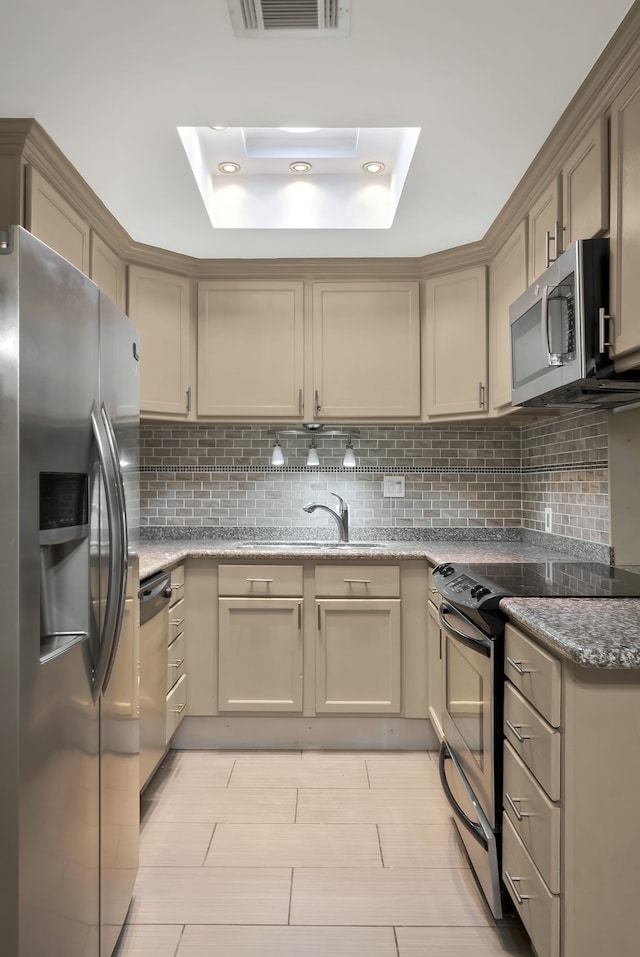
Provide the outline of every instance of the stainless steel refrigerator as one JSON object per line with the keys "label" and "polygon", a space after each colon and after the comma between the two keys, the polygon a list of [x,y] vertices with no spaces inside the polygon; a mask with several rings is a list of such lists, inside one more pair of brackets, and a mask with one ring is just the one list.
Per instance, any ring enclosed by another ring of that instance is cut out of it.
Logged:
{"label": "stainless steel refrigerator", "polygon": [[0,234],[0,576],[4,595],[0,629],[0,951],[10,957],[110,957],[128,910],[138,865],[139,795],[138,783],[139,733],[137,685],[136,604],[137,582],[127,581],[129,556],[135,548],[138,510],[137,449],[139,407],[138,336],[131,323],[95,284],[20,226]]}

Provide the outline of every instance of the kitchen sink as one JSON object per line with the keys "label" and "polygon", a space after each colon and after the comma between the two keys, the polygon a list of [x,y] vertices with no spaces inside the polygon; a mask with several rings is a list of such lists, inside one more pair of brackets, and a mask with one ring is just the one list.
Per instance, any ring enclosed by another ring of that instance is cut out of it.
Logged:
{"label": "kitchen sink", "polygon": [[228,543],[233,547],[241,549],[293,549],[297,548],[306,549],[347,549],[351,548],[355,549],[376,548],[386,547],[384,543],[368,542],[334,542],[302,541],[255,541],[253,542],[244,542]]}

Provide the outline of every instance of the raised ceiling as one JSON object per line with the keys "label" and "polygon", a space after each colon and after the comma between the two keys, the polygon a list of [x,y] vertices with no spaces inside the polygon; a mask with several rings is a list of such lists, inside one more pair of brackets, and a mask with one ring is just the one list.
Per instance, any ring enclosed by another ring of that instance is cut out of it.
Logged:
{"label": "raised ceiling", "polygon": [[[101,0],[26,0],[4,4],[0,37],[0,117],[35,117],[135,241],[203,258],[355,257],[418,256],[481,239],[631,6],[630,0],[491,0],[483,5],[474,0],[351,0],[350,36],[333,38],[244,39],[234,36],[226,0]],[[213,229],[178,134],[178,127],[210,125],[253,127],[420,127],[422,131],[392,226],[387,229]]]}

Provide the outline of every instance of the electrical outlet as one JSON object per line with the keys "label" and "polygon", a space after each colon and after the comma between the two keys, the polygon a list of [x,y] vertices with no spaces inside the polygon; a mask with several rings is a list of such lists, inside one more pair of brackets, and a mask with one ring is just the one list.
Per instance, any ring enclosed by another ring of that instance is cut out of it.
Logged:
{"label": "electrical outlet", "polygon": [[383,479],[383,497],[403,498],[405,495],[405,476],[389,475],[385,475]]}
{"label": "electrical outlet", "polygon": [[544,532],[552,532],[552,526],[553,512],[551,507],[544,507]]}

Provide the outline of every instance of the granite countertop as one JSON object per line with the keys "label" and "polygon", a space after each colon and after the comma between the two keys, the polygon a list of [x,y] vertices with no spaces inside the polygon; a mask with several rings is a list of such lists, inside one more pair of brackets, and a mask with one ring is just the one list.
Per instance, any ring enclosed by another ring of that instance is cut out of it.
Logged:
{"label": "granite countertop", "polygon": [[525,626],[541,643],[552,651],[583,666],[591,668],[621,669],[640,668],[640,598],[504,598],[499,605],[515,623]]}
{"label": "granite countertop", "polygon": [[248,547],[240,542],[225,540],[194,540],[187,541],[169,541],[142,543],[138,549],[141,579],[173,566],[188,558],[201,557],[252,561],[256,559],[295,561],[306,560],[357,561],[372,560],[376,561],[423,560],[436,564],[445,561],[478,562],[524,562],[543,561],[554,558],[567,560],[568,555],[519,541],[494,542],[428,541],[423,542],[387,541],[379,545],[358,547],[359,543],[351,542],[348,547],[309,547],[303,543],[286,546],[266,543],[253,543]]}

